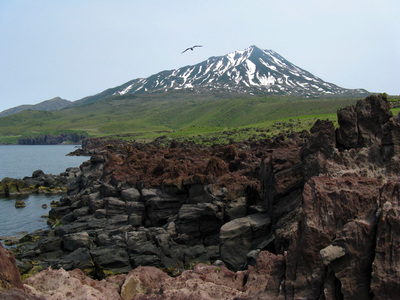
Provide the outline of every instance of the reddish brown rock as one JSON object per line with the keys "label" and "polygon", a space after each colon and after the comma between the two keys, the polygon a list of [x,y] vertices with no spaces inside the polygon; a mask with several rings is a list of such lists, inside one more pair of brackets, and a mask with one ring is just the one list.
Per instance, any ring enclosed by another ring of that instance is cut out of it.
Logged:
{"label": "reddish brown rock", "polygon": [[10,300],[14,300],[45,299],[42,297],[37,297],[32,295],[28,293],[24,290],[23,285],[20,274],[18,270],[14,256],[12,252],[4,248],[0,242],[0,299]]}
{"label": "reddish brown rock", "polygon": [[400,293],[400,235],[400,209],[399,204],[400,186],[400,182],[392,182],[385,185],[381,190],[381,196],[379,199],[381,206],[381,212],[378,224],[376,236],[376,245],[374,253],[375,257],[372,265],[371,282],[371,291],[375,299],[397,299]]}
{"label": "reddish brown rock", "polygon": [[352,106],[347,107],[338,111],[338,122],[340,127],[337,130],[337,137],[338,147],[340,150],[354,148],[368,147],[381,142],[383,125],[393,116],[390,110],[390,105],[387,100],[387,96],[383,94],[378,96],[372,95],[361,101],[357,102],[356,107]]}
{"label": "reddish brown rock", "polygon": [[284,257],[280,255],[277,256],[268,252],[261,252],[257,261],[256,266],[252,267],[245,271],[233,272],[223,266],[219,267],[202,264],[196,265],[193,270],[186,271],[179,276],[175,278],[169,276],[159,270],[152,267],[140,267],[133,270],[128,274],[121,290],[121,299],[128,299],[200,299],[198,300],[208,299],[284,299],[284,294],[282,289],[284,277],[285,261]]}
{"label": "reddish brown rock", "polygon": [[7,290],[11,288],[15,288],[20,289],[23,287],[20,274],[17,267],[16,268],[16,263],[15,258],[12,252],[4,248],[0,242],[0,290]]}
{"label": "reddish brown rock", "polygon": [[[334,178],[324,177],[314,177],[304,186],[302,210],[299,222],[297,235],[289,247],[287,256],[286,289],[288,298],[318,298],[323,288],[327,273],[320,251],[329,246],[336,237],[341,235],[353,220],[360,220],[360,222],[373,216],[376,211],[379,194],[380,183],[375,179],[371,178],[351,177]],[[352,253],[345,253],[357,261],[350,264],[349,257],[340,268],[341,269],[364,263],[370,266],[372,262],[369,256],[369,262],[359,262],[360,249],[365,250],[371,255],[373,240],[365,240],[365,236],[361,235],[355,241],[345,242],[344,237],[339,245],[345,249],[357,246],[356,250],[352,249]],[[342,269],[342,288],[346,280],[352,281],[356,275],[350,272],[346,278]],[[368,231],[373,233],[374,229],[369,227]]]}
{"label": "reddish brown rock", "polygon": [[57,270],[47,269],[37,274],[36,274],[25,280],[24,285],[25,289],[32,295],[49,299],[90,299],[94,300],[101,299],[107,299],[114,300],[121,299],[119,293],[119,286],[112,282],[103,280],[101,281],[91,279],[85,276],[82,271],[78,270],[70,271],[68,272],[62,269]]}

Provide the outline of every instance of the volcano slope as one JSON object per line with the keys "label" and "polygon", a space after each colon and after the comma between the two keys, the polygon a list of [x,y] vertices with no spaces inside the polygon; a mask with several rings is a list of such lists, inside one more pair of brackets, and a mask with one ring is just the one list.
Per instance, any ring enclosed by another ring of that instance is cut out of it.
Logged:
{"label": "volcano slope", "polygon": [[[14,253],[23,278],[43,268],[50,267],[24,280],[24,292],[34,297],[51,298],[51,295],[76,296],[71,286],[80,286],[76,291],[110,299],[374,299],[395,299],[400,291],[399,251],[400,247],[399,177],[400,165],[400,119],[392,115],[385,95],[371,96],[337,112],[339,126],[336,130],[331,122],[318,120],[309,132],[262,141],[220,145],[208,148],[172,142],[170,147],[117,142],[88,141],[84,147],[96,153],[81,166],[81,173],[68,193],[50,213],[50,220],[57,226],[48,231],[36,232],[23,238]],[[21,288],[18,282],[12,292]]]}

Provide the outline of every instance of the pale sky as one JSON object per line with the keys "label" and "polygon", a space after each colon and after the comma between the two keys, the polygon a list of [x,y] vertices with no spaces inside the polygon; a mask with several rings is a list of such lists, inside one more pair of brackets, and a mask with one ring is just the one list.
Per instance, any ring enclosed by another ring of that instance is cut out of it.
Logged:
{"label": "pale sky", "polygon": [[[202,62],[212,56],[219,56],[254,45],[263,49],[274,50],[291,62],[324,80],[346,88],[363,88],[371,92],[383,92],[400,95],[400,0],[392,0],[205,0],[199,1],[181,0],[0,0],[0,111],[23,104],[35,104],[57,96],[74,101],[137,78],[144,78],[156,73]],[[200,43],[203,47],[181,54],[185,48]]]}

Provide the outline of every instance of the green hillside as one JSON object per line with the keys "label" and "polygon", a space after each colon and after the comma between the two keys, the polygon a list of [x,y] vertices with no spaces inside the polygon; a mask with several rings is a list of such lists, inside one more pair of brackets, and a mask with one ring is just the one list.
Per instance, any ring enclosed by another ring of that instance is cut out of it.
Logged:
{"label": "green hillside", "polygon": [[249,132],[251,127],[255,132],[267,132],[269,136],[282,130],[296,130],[307,129],[314,123],[317,118],[335,120],[337,109],[353,104],[359,99],[313,99],[289,97],[253,96],[245,96],[241,94],[199,93],[184,91],[176,91],[165,93],[155,93],[148,95],[137,96],[115,97],[89,104],[67,108],[57,111],[24,111],[20,113],[0,118],[0,143],[15,143],[19,137],[43,134],[55,134],[65,131],[74,131],[85,132],[90,136],[128,135],[128,139],[148,139],[163,135],[174,138],[195,136],[201,134],[211,134],[228,130],[241,129]]}

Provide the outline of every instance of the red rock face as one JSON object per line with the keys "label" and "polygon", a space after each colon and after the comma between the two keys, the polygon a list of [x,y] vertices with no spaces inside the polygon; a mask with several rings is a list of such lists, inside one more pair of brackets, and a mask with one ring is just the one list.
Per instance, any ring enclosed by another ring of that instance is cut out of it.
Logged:
{"label": "red rock face", "polygon": [[400,279],[400,228],[400,209],[399,205],[400,193],[400,181],[387,183],[381,190],[381,195],[379,199],[381,209],[380,210],[376,235],[375,257],[372,265],[371,282],[371,291],[376,299],[394,299],[398,298],[400,289],[399,285]]}
{"label": "red rock face", "polygon": [[17,267],[16,268],[16,263],[15,258],[12,252],[4,248],[0,242],[0,289],[5,290],[13,288],[22,288],[22,283],[20,274]]}
{"label": "red rock face", "polygon": [[[328,177],[314,177],[306,183],[304,189],[302,211],[298,226],[297,238],[292,242],[287,255],[287,291],[289,296],[294,298],[298,297],[315,298],[320,297],[321,290],[326,290],[326,294],[335,295],[336,287],[334,282],[327,282],[326,277],[330,275],[340,281],[340,293],[346,298],[350,299],[358,295],[364,295],[368,300],[369,296],[369,282],[371,266],[374,256],[374,245],[376,225],[377,200],[381,184],[377,180],[370,178],[344,177],[335,179]],[[332,258],[324,263],[321,251],[331,245],[342,248],[345,254]],[[333,270],[327,272],[326,264]],[[328,285],[334,285],[333,289]]]}

